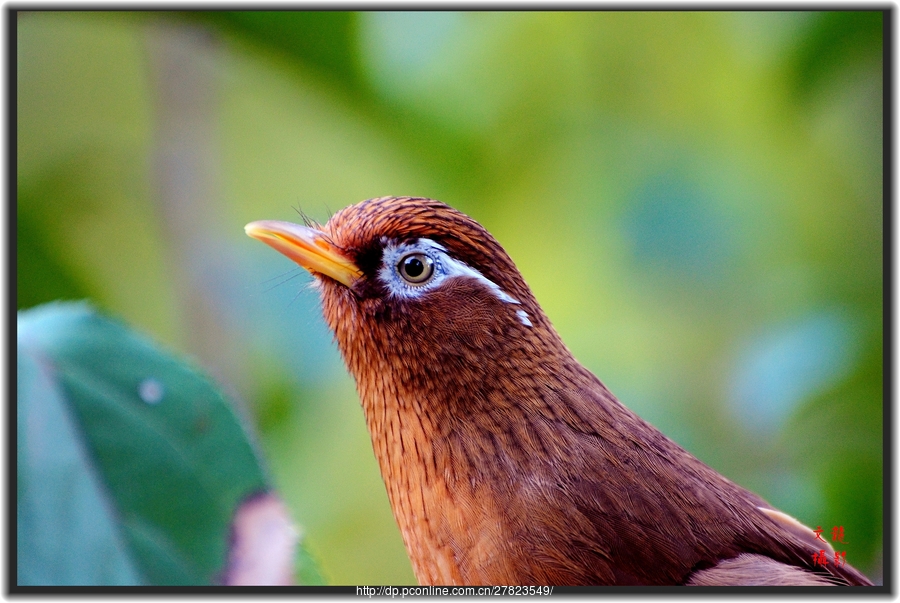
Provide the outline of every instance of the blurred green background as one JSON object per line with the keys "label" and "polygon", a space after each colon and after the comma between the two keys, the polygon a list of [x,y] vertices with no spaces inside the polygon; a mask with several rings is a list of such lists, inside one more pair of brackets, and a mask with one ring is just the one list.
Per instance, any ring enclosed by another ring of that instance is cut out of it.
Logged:
{"label": "blurred green background", "polygon": [[346,374],[303,271],[243,233],[243,224],[256,219],[299,220],[295,207],[322,221],[345,205],[380,195],[417,195],[438,198],[476,218],[504,244],[569,347],[622,401],[714,468],[830,537],[833,526],[844,526],[847,560],[880,582],[882,572],[883,470],[883,14],[830,12],[606,13],[25,12],[17,14],[17,306],[23,309],[48,300],[88,298],[210,369],[255,427],[268,466],[331,584],[409,583],[415,581],[385,494],[351,378]]}

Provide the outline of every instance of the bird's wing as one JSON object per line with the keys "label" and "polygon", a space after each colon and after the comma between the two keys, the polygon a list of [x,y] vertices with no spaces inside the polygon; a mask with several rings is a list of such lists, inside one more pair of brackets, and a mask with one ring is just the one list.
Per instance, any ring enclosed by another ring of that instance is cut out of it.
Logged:
{"label": "bird's wing", "polygon": [[781,563],[763,555],[751,554],[742,554],[737,557],[721,561],[716,566],[695,572],[686,583],[689,586],[834,586],[836,582],[825,577],[795,566]]}
{"label": "bird's wing", "polygon": [[[576,542],[591,543],[585,548],[596,551],[591,562],[582,552],[583,580],[619,584],[758,585],[871,585],[868,579],[848,564],[835,564],[833,549],[827,543],[817,540],[813,531],[783,513],[759,505],[757,497],[722,478],[703,481],[696,474],[680,481],[675,471],[667,471],[659,478],[649,470],[621,472],[615,480],[600,480],[590,474],[568,479],[565,486],[570,506],[569,528],[576,528],[570,552],[583,547]],[[814,562],[815,554],[823,554],[827,562],[820,565]],[[614,468],[607,464],[605,472],[608,476]],[[619,458],[629,462],[627,453]]]}
{"label": "bird's wing", "polygon": [[[624,407],[601,385],[564,391],[560,400],[572,411],[556,420],[555,433],[565,433],[575,454],[559,467],[561,490],[565,494],[570,530],[574,533],[570,550],[579,549],[585,543],[596,553],[593,569],[583,563],[584,579],[610,583],[667,584],[688,582],[725,584],[724,580],[780,580],[779,584],[834,584],[867,585],[872,583],[848,564],[835,565],[829,545],[816,539],[814,532],[789,516],[771,508],[764,500],[721,476]],[[824,549],[828,564],[815,564],[815,555]]]}

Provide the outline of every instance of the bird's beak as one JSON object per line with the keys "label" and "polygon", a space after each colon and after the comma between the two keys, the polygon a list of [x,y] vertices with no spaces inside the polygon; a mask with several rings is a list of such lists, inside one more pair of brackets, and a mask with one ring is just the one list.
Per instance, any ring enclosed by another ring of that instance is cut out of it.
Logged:
{"label": "bird's beak", "polygon": [[346,257],[343,251],[332,243],[324,233],[316,229],[282,221],[265,220],[252,222],[245,226],[246,234],[261,241],[278,251],[309,271],[327,276],[350,288],[362,275],[358,267]]}

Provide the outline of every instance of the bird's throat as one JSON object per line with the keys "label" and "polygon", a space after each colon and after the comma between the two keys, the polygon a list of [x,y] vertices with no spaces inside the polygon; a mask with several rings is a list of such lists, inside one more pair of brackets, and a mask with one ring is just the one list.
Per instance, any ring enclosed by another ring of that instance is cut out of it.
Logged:
{"label": "bird's throat", "polygon": [[432,417],[422,411],[421,401],[403,397],[386,399],[383,393],[361,385],[360,393],[375,452],[393,511],[418,580],[422,584],[466,584],[495,582],[502,577],[507,577],[506,583],[514,582],[514,568],[506,566],[511,557],[505,549],[509,540],[505,535],[506,519],[494,486],[494,478],[477,469],[477,462],[486,451],[471,450],[472,442],[466,442],[456,435],[445,417]]}
{"label": "bird's throat", "polygon": [[[354,377],[388,496],[419,582],[424,584],[511,583],[516,581],[515,555],[505,549],[515,544],[509,519],[510,484],[521,480],[513,473],[530,470],[516,442],[534,440],[533,434],[518,433],[529,426],[526,403],[507,394],[522,389],[486,376],[505,375],[505,379],[545,386],[565,374],[557,364],[559,358],[571,358],[566,349],[554,350],[539,339],[540,327],[524,327],[512,309],[507,322],[489,321],[506,306],[489,292],[478,299],[473,312],[445,312],[446,323],[417,324],[394,311],[388,323],[359,325],[345,319],[352,316],[358,301],[336,295],[323,296],[325,316],[343,317],[330,323],[346,363]],[[540,345],[547,347],[539,367],[523,361]],[[528,333],[528,341],[509,333]]]}

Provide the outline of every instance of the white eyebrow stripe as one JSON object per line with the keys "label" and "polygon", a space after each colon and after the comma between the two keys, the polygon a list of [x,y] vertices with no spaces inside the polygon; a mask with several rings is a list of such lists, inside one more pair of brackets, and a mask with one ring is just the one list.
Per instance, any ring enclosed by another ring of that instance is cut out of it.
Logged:
{"label": "white eyebrow stripe", "polygon": [[[486,285],[491,292],[503,302],[517,305],[521,305],[520,301],[514,298],[507,293],[498,285],[483,275],[476,269],[472,268],[464,263],[453,258],[448,255],[443,255],[442,260],[447,269],[447,276],[465,276],[476,279]],[[526,311],[521,309],[516,311],[516,315],[522,324],[529,327],[533,326]],[[445,251],[443,247],[436,243],[427,239],[420,240],[435,248]]]}
{"label": "white eyebrow stripe", "polygon": [[437,249],[443,252],[447,252],[446,248],[440,244],[430,239],[424,238],[419,238],[418,242],[426,245],[432,248]]}
{"label": "white eyebrow stripe", "polygon": [[497,298],[507,303],[520,305],[521,302],[511,296],[495,283],[481,274],[478,270],[470,267],[464,263],[449,256],[444,256],[442,259],[443,264],[447,267],[447,276],[466,276],[480,281],[486,285]]}
{"label": "white eyebrow stripe", "polygon": [[[379,277],[388,287],[392,294],[410,298],[418,297],[427,291],[436,287],[446,278],[457,276],[472,278],[484,284],[492,294],[505,303],[521,305],[521,302],[508,294],[498,285],[486,277],[478,270],[450,256],[445,247],[434,241],[426,238],[421,238],[414,244],[401,245],[390,250],[389,256],[397,256],[417,246],[431,248],[437,252],[436,269],[442,273],[442,277],[428,284],[414,289],[409,287],[398,288],[388,265],[384,263],[379,273]],[[533,326],[526,311],[521,309],[516,311],[517,317],[522,324],[529,327]]]}

